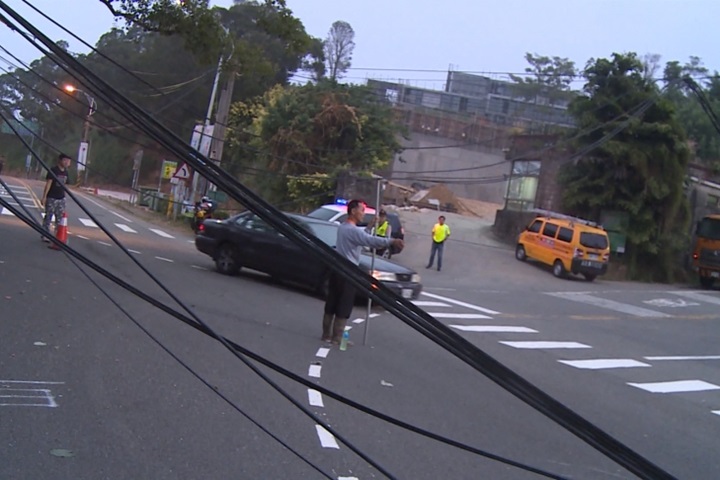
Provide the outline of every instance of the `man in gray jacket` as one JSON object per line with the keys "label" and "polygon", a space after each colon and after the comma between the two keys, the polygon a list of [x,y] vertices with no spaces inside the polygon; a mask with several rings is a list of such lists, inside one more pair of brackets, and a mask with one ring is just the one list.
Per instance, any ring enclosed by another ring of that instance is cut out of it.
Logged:
{"label": "man in gray jacket", "polygon": [[[358,223],[362,222],[365,211],[365,204],[358,200],[351,200],[347,206],[348,218],[338,229],[336,245],[336,251],[356,265],[359,264],[362,247],[376,248],[386,248],[394,246],[401,251],[404,245],[404,240],[379,237],[368,234],[362,227],[358,227]],[[352,311],[356,292],[354,286],[341,275],[332,271],[329,281],[329,288],[324,310],[322,340],[339,344],[348,319]]]}

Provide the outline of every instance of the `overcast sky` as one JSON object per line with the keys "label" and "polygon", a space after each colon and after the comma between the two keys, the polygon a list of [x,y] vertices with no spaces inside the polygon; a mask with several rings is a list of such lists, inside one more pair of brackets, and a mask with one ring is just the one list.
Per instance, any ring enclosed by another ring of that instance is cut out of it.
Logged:
{"label": "overcast sky", "polygon": [[[324,38],[331,24],[337,20],[348,21],[356,32],[356,48],[348,81],[362,83],[367,77],[391,80],[409,80],[420,87],[442,89],[447,69],[477,72],[522,72],[526,66],[524,52],[570,58],[581,68],[589,58],[608,57],[614,52],[658,53],[664,62],[675,59],[684,62],[692,55],[700,57],[711,71],[720,70],[720,55],[717,22],[720,17],[720,0],[509,0],[497,1],[473,0],[287,0],[288,5],[313,36]],[[28,0],[93,45],[113,24],[113,18],[99,0]],[[5,0],[7,4],[16,9],[55,39],[69,40],[72,51],[85,53],[87,49],[30,10],[22,0]],[[0,44],[27,62],[40,56],[34,48],[0,24]],[[225,7],[232,5],[232,0],[215,0],[213,4]],[[8,68],[1,60],[0,67]]]}

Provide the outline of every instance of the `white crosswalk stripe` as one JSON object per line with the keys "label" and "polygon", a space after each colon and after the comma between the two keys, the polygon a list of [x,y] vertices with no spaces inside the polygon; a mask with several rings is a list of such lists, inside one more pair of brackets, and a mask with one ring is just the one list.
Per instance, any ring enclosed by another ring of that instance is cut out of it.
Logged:
{"label": "white crosswalk stripe", "polygon": [[453,319],[490,319],[491,317],[486,315],[470,313],[458,313],[436,312],[428,313],[432,316],[438,319],[446,318]]}
{"label": "white crosswalk stripe", "polygon": [[4,207],[3,207],[1,208],[0,209],[0,214],[3,215],[10,216],[14,216],[14,214],[9,210]]}
{"label": "white crosswalk stripe", "polygon": [[560,363],[580,369],[587,369],[596,370],[601,369],[624,368],[651,367],[651,365],[631,359],[587,359],[585,360],[558,360]]}
{"label": "white crosswalk stripe", "polygon": [[78,219],[84,226],[92,228],[99,228],[97,224],[93,221],[91,219],[83,218],[78,218]]}
{"label": "white crosswalk stripe", "polygon": [[516,326],[501,326],[479,325],[473,325],[469,326],[463,325],[449,325],[449,327],[462,331],[470,332],[491,333],[537,333],[537,331],[528,327]]}
{"label": "white crosswalk stripe", "polygon": [[690,299],[695,301],[713,304],[720,305],[720,297],[711,295],[706,293],[702,293],[693,291],[673,291],[669,293]]}
{"label": "white crosswalk stripe", "polygon": [[603,308],[639,317],[658,318],[666,318],[672,316],[665,313],[636,306],[590,295],[584,292],[545,292],[546,295],[573,301]]}
{"label": "white crosswalk stripe", "polygon": [[453,307],[449,304],[441,302],[427,301],[422,301],[416,300],[411,302],[413,303],[413,304],[420,307]]}
{"label": "white crosswalk stripe", "polygon": [[700,380],[681,380],[679,381],[656,382],[648,383],[634,383],[628,382],[628,385],[653,393],[674,393],[693,392],[713,390],[719,390],[720,386]]}
{"label": "white crosswalk stripe", "polygon": [[583,349],[592,348],[591,346],[577,342],[567,341],[501,341],[500,343],[518,349]]}
{"label": "white crosswalk stripe", "polygon": [[163,231],[158,229],[150,228],[149,230],[158,235],[165,238],[175,238],[175,237]]}
{"label": "white crosswalk stripe", "polygon": [[137,231],[128,226],[124,224],[115,223],[115,226],[127,233],[137,233]]}

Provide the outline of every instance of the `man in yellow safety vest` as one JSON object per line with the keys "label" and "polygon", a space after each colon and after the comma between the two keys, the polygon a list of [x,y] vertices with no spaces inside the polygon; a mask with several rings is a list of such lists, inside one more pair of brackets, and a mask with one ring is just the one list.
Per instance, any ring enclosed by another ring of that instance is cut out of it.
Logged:
{"label": "man in yellow safety vest", "polygon": [[437,253],[437,271],[440,271],[442,267],[442,261],[444,245],[445,241],[450,237],[450,228],[445,222],[445,216],[439,216],[438,221],[434,226],[432,230],[432,243],[430,259],[426,268],[430,269],[433,265],[436,253]]}

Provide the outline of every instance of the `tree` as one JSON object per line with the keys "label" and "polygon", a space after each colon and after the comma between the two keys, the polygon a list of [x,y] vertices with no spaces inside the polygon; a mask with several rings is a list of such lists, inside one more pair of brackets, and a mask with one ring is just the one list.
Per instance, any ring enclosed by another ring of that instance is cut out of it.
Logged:
{"label": "tree", "polygon": [[[589,60],[584,72],[586,82],[583,95],[571,102],[570,109],[578,124],[577,150],[596,145],[594,149],[562,171],[559,180],[564,192],[563,201],[570,212],[598,220],[603,211],[620,211],[628,214],[626,257],[631,278],[671,281],[679,265],[687,229],[688,207],[683,185],[689,154],[685,132],[675,118],[673,105],[661,95],[655,82],[647,78],[644,66],[634,53],[616,54],[610,59]],[[642,115],[634,115],[640,106],[648,107]],[[609,139],[603,139],[610,132],[617,134]]]}
{"label": "tree", "polygon": [[355,45],[354,39],[355,33],[349,23],[342,21],[337,21],[332,24],[324,44],[324,52],[328,75],[329,79],[334,81],[339,79],[347,72],[351,65],[352,57]]}
{"label": "tree", "polygon": [[561,102],[568,102],[572,97],[570,87],[577,74],[574,62],[566,58],[542,56],[527,52],[524,57],[531,67],[525,67],[526,76],[510,75],[511,79],[518,84],[525,97],[530,100],[537,100],[539,96],[547,97],[551,105]]}
{"label": "tree", "polygon": [[401,148],[396,135],[403,132],[395,121],[389,107],[379,104],[372,91],[363,86],[347,85],[327,81],[316,84],[273,88],[262,97],[250,102],[240,102],[233,105],[231,113],[231,166],[236,174],[241,174],[270,201],[285,205],[290,204],[301,209],[308,204],[317,204],[321,196],[332,196],[337,176],[345,172],[368,173],[386,168]]}
{"label": "tree", "polygon": [[708,71],[698,57],[690,57],[689,61],[682,65],[677,61],[668,62],[665,67],[663,79],[667,87],[665,95],[675,106],[678,120],[683,126],[694,145],[695,153],[698,159],[705,164],[717,163],[720,159],[720,136],[700,104],[695,94],[689,90],[683,80],[685,78],[691,78],[698,84],[715,112],[720,112],[720,75],[716,72],[713,76],[708,76]]}

